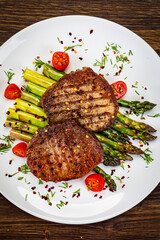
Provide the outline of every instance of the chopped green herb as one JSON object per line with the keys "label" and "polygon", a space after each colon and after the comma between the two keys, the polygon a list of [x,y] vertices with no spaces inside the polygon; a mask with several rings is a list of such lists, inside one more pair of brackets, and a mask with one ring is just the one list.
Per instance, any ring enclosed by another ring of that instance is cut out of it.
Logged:
{"label": "chopped green herb", "polygon": [[44,62],[39,59],[35,59],[35,64],[36,70],[37,72],[38,68],[42,66],[43,64],[44,66]]}
{"label": "chopped green herb", "polygon": [[27,200],[28,194],[26,194],[25,199],[26,202]]}
{"label": "chopped green herb", "polygon": [[2,154],[8,152],[9,150],[12,146],[11,144],[16,140],[12,138],[13,137],[3,135],[4,138],[0,138],[1,140],[5,142],[6,143],[0,143],[0,153]]}
{"label": "chopped green herb", "polygon": [[111,65],[113,64],[112,59],[110,59]]}
{"label": "chopped green herb", "polygon": [[122,167],[123,170],[125,170],[124,165],[122,164],[119,166]]}
{"label": "chopped green herb", "polygon": [[150,163],[154,160],[150,155],[151,152],[152,154],[152,152],[148,147],[144,152],[144,157],[143,155],[139,155],[146,161],[147,165]]}
{"label": "chopped green herb", "polygon": [[10,84],[11,78],[12,80],[13,75],[14,75],[16,74],[12,72],[10,72],[14,70],[10,69],[8,70],[12,70],[10,71],[6,71],[8,72],[4,71],[8,79],[7,83]]}
{"label": "chopped green herb", "polygon": [[51,203],[48,192],[46,195],[47,196],[45,196],[48,203],[49,205]]}
{"label": "chopped green herb", "polygon": [[62,201],[60,201],[60,204],[56,204],[56,205],[60,210],[62,206],[63,207],[65,205],[67,205]]}
{"label": "chopped green herb", "polygon": [[65,189],[69,188],[68,187],[68,182],[63,182],[62,184],[65,186],[58,186]]}
{"label": "chopped green herb", "polygon": [[160,113],[156,114],[151,116],[152,115],[148,115],[146,116],[153,117],[160,117]]}
{"label": "chopped green herb", "polygon": [[80,189],[79,189],[74,192],[73,193],[73,194],[80,193]]}
{"label": "chopped green herb", "polygon": [[66,198],[68,197],[64,196],[62,197]]}
{"label": "chopped green herb", "polygon": [[79,44],[76,45],[70,46],[69,46],[66,48],[64,52],[65,52],[78,46],[83,46]]}
{"label": "chopped green herb", "polygon": [[129,56],[132,55],[133,55],[133,53],[130,49],[129,51]]}
{"label": "chopped green herb", "polygon": [[60,40],[58,36],[57,38],[59,43],[60,43]]}
{"label": "chopped green herb", "polygon": [[88,51],[88,49],[83,49],[86,51]]}
{"label": "chopped green herb", "polygon": [[135,88],[139,88],[137,86],[133,85],[130,87]]}
{"label": "chopped green herb", "polygon": [[40,178],[39,180],[39,184],[43,184],[43,182]]}
{"label": "chopped green herb", "polygon": [[53,193],[51,190],[51,195],[53,198],[56,192]]}
{"label": "chopped green herb", "polygon": [[141,94],[139,93],[138,93],[135,89],[135,93],[139,95]]}
{"label": "chopped green herb", "polygon": [[[21,173],[26,174],[29,172],[30,172],[29,167],[25,164],[23,165],[19,168],[19,171],[11,175],[13,176],[21,172]],[[28,182],[28,184],[29,184],[29,183]]]}
{"label": "chopped green herb", "polygon": [[41,197],[40,191],[39,193],[38,191],[39,197]]}
{"label": "chopped green herb", "polygon": [[25,177],[20,177],[16,179],[21,180]]}
{"label": "chopped green herb", "polygon": [[115,176],[116,180],[122,181],[120,180],[122,179],[117,176]]}
{"label": "chopped green herb", "polygon": [[123,79],[125,80],[129,77],[128,76]]}

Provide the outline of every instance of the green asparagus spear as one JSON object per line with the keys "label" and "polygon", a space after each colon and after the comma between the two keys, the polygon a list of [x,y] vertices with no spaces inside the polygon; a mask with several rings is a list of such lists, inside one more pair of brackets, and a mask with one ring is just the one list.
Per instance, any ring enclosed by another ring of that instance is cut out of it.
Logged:
{"label": "green asparagus spear", "polygon": [[148,101],[141,102],[139,101],[127,101],[122,99],[118,99],[117,101],[119,105],[120,106],[124,107],[129,108],[137,115],[138,115],[152,109],[157,105]]}
{"label": "green asparagus spear", "polygon": [[111,129],[107,129],[99,133],[105,135],[106,136],[110,139],[114,141],[119,141],[125,143],[129,141],[129,137],[125,134],[116,133]]}
{"label": "green asparagus spear", "polygon": [[143,154],[143,151],[135,146],[128,144],[124,144],[120,142],[115,142],[105,137],[104,136],[97,133],[94,133],[100,142],[104,143],[108,145],[117,150],[124,152],[124,151],[131,154]]}
{"label": "green asparagus spear", "polygon": [[46,89],[50,87],[51,85],[56,83],[56,81],[52,80],[51,79],[46,77],[47,76],[43,76],[43,75],[31,70],[27,68],[26,69],[24,73],[24,79],[28,81],[33,82],[33,83],[41,86],[42,87],[46,88]]}
{"label": "green asparagus spear", "polygon": [[7,118],[18,120],[23,122],[27,122],[28,123],[36,126],[42,128],[40,127],[44,127],[48,125],[48,121],[43,118],[36,116],[32,114],[28,113],[18,110],[11,108],[9,108],[7,114]]}
{"label": "green asparagus spear", "polygon": [[10,137],[15,138],[13,139],[18,139],[26,142],[30,142],[31,138],[32,140],[33,135],[25,132],[13,129],[11,129],[10,132]]}
{"label": "green asparagus spear", "polygon": [[115,157],[108,155],[104,154],[104,159],[103,164],[106,166],[117,166],[121,164],[120,160]]}
{"label": "green asparagus spear", "polygon": [[45,63],[43,67],[43,71],[44,75],[48,77],[57,81],[63,76],[65,75],[65,73],[57,70],[55,69],[50,65],[46,63]]}
{"label": "green asparagus spear", "polygon": [[34,134],[38,129],[38,127],[30,124],[28,123],[26,123],[12,119],[6,119],[5,126],[11,127],[15,129],[20,130]]}
{"label": "green asparagus spear", "polygon": [[115,191],[116,191],[116,184],[114,180],[113,180],[109,174],[108,174],[102,169],[98,166],[96,166],[93,170],[97,173],[102,175],[104,178],[107,184],[110,189],[110,190]]}
{"label": "green asparagus spear", "polygon": [[106,144],[102,143],[101,144],[102,146],[105,154],[112,156],[110,157],[115,157],[119,159],[120,160],[129,160],[129,161],[133,160],[133,157],[132,157],[124,152],[121,152],[112,148],[107,146]]}
{"label": "green asparagus spear", "polygon": [[142,122],[138,122],[129,118],[128,117],[124,115],[119,112],[118,111],[116,118],[118,121],[128,126],[130,127],[128,128],[133,128],[133,129],[141,131],[144,130],[151,132],[155,132],[156,130],[150,126]]}
{"label": "green asparagus spear", "polygon": [[21,99],[25,100],[34,104],[38,106],[42,106],[41,99],[41,97],[37,96],[34,94],[30,93],[26,91],[23,91],[21,95]]}
{"label": "green asparagus spear", "polygon": [[38,96],[42,97],[43,93],[44,94],[46,90],[46,88],[39,86],[38,85],[31,82],[30,81],[26,87],[26,89],[29,93],[30,92]]}
{"label": "green asparagus spear", "polygon": [[19,98],[18,97],[15,101],[15,105],[16,109],[19,109],[25,112],[37,115],[45,118],[46,119],[47,117],[43,110],[43,108],[35,105],[33,104],[23,100]]}
{"label": "green asparagus spear", "polygon": [[125,127],[121,124],[116,122],[115,120],[112,125],[110,126],[114,129],[124,134],[126,134],[133,137],[135,139],[139,139],[143,141],[151,141],[157,138],[157,137],[150,134],[146,132],[142,131],[138,131]]}

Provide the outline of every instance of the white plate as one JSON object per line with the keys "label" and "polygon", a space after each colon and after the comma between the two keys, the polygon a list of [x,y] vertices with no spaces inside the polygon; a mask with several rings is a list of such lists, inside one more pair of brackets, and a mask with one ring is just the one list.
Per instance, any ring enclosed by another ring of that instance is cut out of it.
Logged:
{"label": "white plate", "polygon": [[[121,45],[123,51],[127,52],[131,49],[134,56],[130,56],[131,64],[126,66],[120,76],[113,76],[113,68],[108,61],[106,68],[101,71],[102,74],[111,73],[107,78],[110,83],[119,80],[123,80],[127,76],[126,82],[129,89],[124,99],[135,99],[140,100],[140,95],[135,94],[135,89],[147,100],[157,103],[157,107],[148,114],[153,115],[160,110],[159,106],[160,100],[159,95],[160,83],[159,79],[160,73],[160,61],[158,56],[149,45],[136,35],[127,29],[115,23],[99,18],[84,16],[65,16],[50,19],[37,23],[19,32],[6,42],[0,49],[0,71],[0,89],[1,99],[0,103],[1,115],[0,119],[1,123],[1,136],[9,134],[9,128],[4,128],[3,124],[5,121],[7,108],[13,105],[14,101],[6,100],[3,95],[7,84],[7,79],[4,71],[11,69],[16,73],[11,81],[14,82],[20,86],[24,84],[24,80],[21,77],[21,69],[25,69],[26,66],[34,68],[32,63],[35,57],[40,56],[42,60],[46,61],[50,59],[52,55],[49,51],[63,50],[63,46],[69,46],[74,45],[73,40],[84,46],[75,48],[77,50],[77,54],[72,51],[69,52],[71,61],[67,72],[86,66],[92,67],[99,74],[99,68],[92,66],[96,59],[101,59],[103,51],[107,42]],[[111,169],[116,169],[114,176],[125,177],[122,184],[116,180],[117,186],[117,191],[113,193],[108,190],[98,193],[98,197],[94,197],[95,193],[87,190],[83,179],[71,181],[68,184],[73,186],[60,193],[60,184],[49,183],[49,186],[55,186],[55,196],[51,198],[53,205],[49,206],[47,201],[41,200],[37,192],[47,194],[46,184],[38,185],[38,180],[30,173],[24,176],[32,184],[28,184],[23,180],[17,180],[17,177],[24,175],[20,173],[11,178],[5,176],[5,173],[12,173],[16,172],[18,167],[24,164],[27,160],[15,156],[11,151],[0,156],[1,160],[0,177],[0,190],[3,195],[16,206],[29,213],[40,218],[55,222],[71,224],[81,224],[97,222],[112,218],[132,208],[150,194],[159,182],[160,177],[159,144],[159,139],[149,144],[154,160],[146,169],[146,162],[139,156],[134,156],[134,161],[124,163],[124,170],[120,167],[101,167],[110,174]],[[156,135],[159,136],[160,125],[157,118],[148,117],[145,121],[157,129]],[[68,201],[68,205],[61,208],[61,210],[56,207],[60,200]],[[81,196],[72,198],[72,193],[80,188]],[[130,88],[138,80],[138,89]],[[36,186],[35,190],[37,194],[32,194],[31,186]],[[57,37],[64,41],[62,45],[58,42]],[[139,141],[134,140],[134,144],[139,146]],[[10,166],[9,160],[15,158]],[[147,87],[147,92],[141,86]],[[28,194],[27,201],[25,201],[26,194]],[[89,33],[92,28],[94,33]],[[82,43],[77,40],[82,38]],[[79,60],[80,56],[84,60]],[[68,32],[72,33],[71,37]],[[131,167],[129,170],[128,163]],[[63,198],[64,194],[67,198]],[[125,184],[124,188],[121,187]]]}

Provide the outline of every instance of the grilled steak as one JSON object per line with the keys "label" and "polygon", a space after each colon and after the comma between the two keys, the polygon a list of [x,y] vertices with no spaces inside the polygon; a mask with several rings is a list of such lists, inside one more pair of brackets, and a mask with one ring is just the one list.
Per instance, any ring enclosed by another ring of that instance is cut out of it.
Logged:
{"label": "grilled steak", "polygon": [[58,181],[65,181],[82,177],[90,171],[96,166],[103,161],[103,149],[100,143],[93,134],[80,126],[73,120],[69,120],[62,123],[58,123],[48,126],[44,128],[40,128],[31,141],[27,148],[27,163],[32,173],[38,178],[45,180],[57,182]]}
{"label": "grilled steak", "polygon": [[75,119],[84,127],[93,131],[98,131],[106,129],[114,120],[116,116],[118,109],[118,105],[112,89],[108,82],[101,76],[97,74],[90,68],[84,68],[81,70],[77,70],[68,74],[64,76],[54,85],[49,88],[44,94],[42,98],[42,102],[44,110],[46,114],[50,125],[56,122],[62,122],[68,119]]}

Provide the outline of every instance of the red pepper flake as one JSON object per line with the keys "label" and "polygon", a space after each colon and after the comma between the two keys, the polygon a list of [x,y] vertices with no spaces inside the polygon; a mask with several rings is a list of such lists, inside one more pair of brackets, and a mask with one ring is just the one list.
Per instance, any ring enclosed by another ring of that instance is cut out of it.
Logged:
{"label": "red pepper flake", "polygon": [[100,73],[99,72],[99,76],[104,77],[104,75]]}
{"label": "red pepper flake", "polygon": [[75,194],[73,194],[72,197],[73,198],[77,195]]}
{"label": "red pepper flake", "polygon": [[124,179],[125,177],[126,176],[122,176],[121,179]]}
{"label": "red pepper flake", "polygon": [[73,38],[76,39],[76,37]]}
{"label": "red pepper flake", "polygon": [[130,165],[126,165],[128,166],[129,169],[130,167]]}
{"label": "red pepper flake", "polygon": [[73,33],[69,32],[69,35],[72,36],[72,34]]}
{"label": "red pepper flake", "polygon": [[49,189],[54,189],[54,186],[53,186]]}
{"label": "red pepper flake", "polygon": [[48,185],[46,185],[45,188],[48,188]]}
{"label": "red pepper flake", "polygon": [[37,56],[37,60],[38,59],[41,57]]}
{"label": "red pepper flake", "polygon": [[115,54],[116,54],[116,51],[112,52]]}
{"label": "red pepper flake", "polygon": [[73,186],[71,185],[68,187],[71,188]]}
{"label": "red pepper flake", "polygon": [[80,197],[80,193],[78,193],[77,196],[77,198]]}
{"label": "red pepper flake", "polygon": [[51,188],[50,189],[49,187],[48,192],[51,192]]}
{"label": "red pepper flake", "polygon": [[63,41],[60,41],[61,44],[63,44]]}
{"label": "red pepper flake", "polygon": [[10,160],[9,162],[10,166],[12,164],[12,160]]}
{"label": "red pepper flake", "polygon": [[132,142],[130,141],[127,142],[131,145],[132,145]]}
{"label": "red pepper flake", "polygon": [[47,178],[45,181],[46,182],[48,182]]}
{"label": "red pepper flake", "polygon": [[12,177],[13,176],[9,174],[8,177]]}
{"label": "red pepper flake", "polygon": [[102,199],[102,196],[100,196],[99,199]]}
{"label": "red pepper flake", "polygon": [[64,204],[67,205],[69,203],[67,202]]}
{"label": "red pepper flake", "polygon": [[94,197],[97,197],[99,195],[95,194]]}
{"label": "red pepper flake", "polygon": [[49,59],[48,61],[49,65],[51,62]]}
{"label": "red pepper flake", "polygon": [[6,176],[8,176],[7,172],[5,175]]}
{"label": "red pepper flake", "polygon": [[80,42],[83,40],[81,39],[77,40]]}
{"label": "red pepper flake", "polygon": [[49,205],[52,206],[52,203],[50,201]]}
{"label": "red pepper flake", "polygon": [[36,191],[33,191],[33,194],[36,194]]}
{"label": "red pepper flake", "polygon": [[36,189],[36,188],[35,186],[30,189],[34,190]]}
{"label": "red pepper flake", "polygon": [[91,35],[93,33],[93,29],[91,29],[90,32]]}
{"label": "red pepper flake", "polygon": [[60,190],[61,193],[63,190]]}
{"label": "red pepper flake", "polygon": [[22,168],[18,167],[18,171],[21,171],[21,169]]}
{"label": "red pepper flake", "polygon": [[143,144],[141,144],[140,147],[143,147]]}
{"label": "red pepper flake", "polygon": [[131,60],[127,59],[128,62]]}
{"label": "red pepper flake", "polygon": [[144,99],[143,95],[141,98],[142,99]]}
{"label": "red pepper flake", "polygon": [[81,57],[78,58],[81,60],[83,60],[83,58]]}
{"label": "red pepper flake", "polygon": [[147,90],[146,86],[144,89]]}
{"label": "red pepper flake", "polygon": [[70,50],[73,51],[74,51],[74,47],[73,49]]}
{"label": "red pepper flake", "polygon": [[149,146],[149,144],[150,143],[146,142],[147,146]]}
{"label": "red pepper flake", "polygon": [[24,71],[24,69],[20,69],[22,70],[23,73]]}
{"label": "red pepper flake", "polygon": [[111,175],[113,175],[115,173],[115,169],[112,169],[111,171]]}
{"label": "red pepper flake", "polygon": [[141,119],[145,120],[147,118],[144,117]]}
{"label": "red pepper flake", "polygon": [[123,189],[125,186],[125,184],[123,184],[122,187]]}

